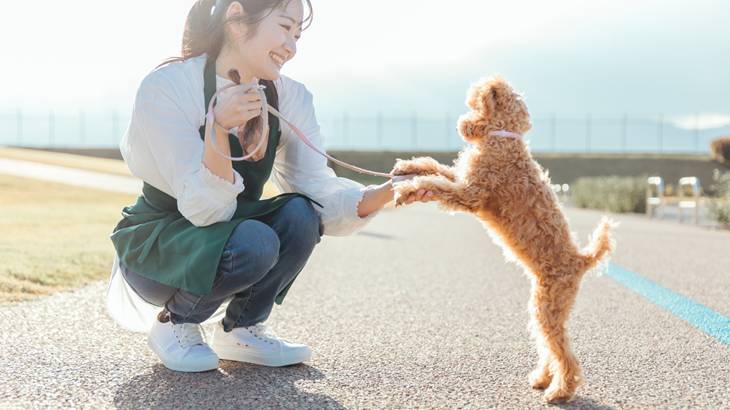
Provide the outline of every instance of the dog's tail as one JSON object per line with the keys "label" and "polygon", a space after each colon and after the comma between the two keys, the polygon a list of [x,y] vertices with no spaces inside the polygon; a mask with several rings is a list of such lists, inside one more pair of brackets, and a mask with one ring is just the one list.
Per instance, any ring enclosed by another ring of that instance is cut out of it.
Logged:
{"label": "dog's tail", "polygon": [[584,248],[582,253],[584,257],[584,272],[592,269],[598,265],[606,255],[611,253],[615,248],[615,242],[611,234],[611,230],[619,225],[618,223],[605,216],[604,216],[601,221],[592,234],[590,244],[585,248]]}

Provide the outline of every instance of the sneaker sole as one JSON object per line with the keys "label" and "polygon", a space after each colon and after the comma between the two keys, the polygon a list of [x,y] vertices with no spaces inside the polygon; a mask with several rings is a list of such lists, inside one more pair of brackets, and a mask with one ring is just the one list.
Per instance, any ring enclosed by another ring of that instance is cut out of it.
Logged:
{"label": "sneaker sole", "polygon": [[194,373],[215,370],[218,368],[218,363],[217,359],[214,367],[212,363],[208,365],[200,365],[196,366],[188,364],[180,363],[173,363],[163,359],[161,353],[160,355],[161,350],[157,346],[152,340],[148,338],[148,345],[151,349],[157,356],[166,368],[174,371]]}
{"label": "sneaker sole", "polygon": [[250,363],[270,367],[279,367],[293,365],[301,363],[307,360],[311,357],[311,351],[297,355],[292,355],[288,358],[281,358],[276,355],[257,355],[241,351],[241,348],[235,347],[219,346],[211,345],[211,347],[216,353],[220,359],[234,361]]}

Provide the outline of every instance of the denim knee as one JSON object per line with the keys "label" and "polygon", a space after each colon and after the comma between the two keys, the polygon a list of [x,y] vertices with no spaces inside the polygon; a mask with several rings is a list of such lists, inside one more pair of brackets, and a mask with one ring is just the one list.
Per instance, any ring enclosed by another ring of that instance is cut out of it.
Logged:
{"label": "denim knee", "polygon": [[281,212],[277,216],[277,224],[280,228],[278,233],[282,242],[287,242],[295,241],[302,245],[308,245],[315,246],[320,240],[323,229],[320,215],[314,208],[311,202],[304,198],[298,197],[288,201],[282,208]]}
{"label": "denim knee", "polygon": [[224,249],[221,265],[225,270],[224,274],[237,276],[241,276],[241,280],[252,284],[258,282],[278,262],[280,243],[277,233],[267,225],[257,220],[246,220],[239,224],[232,233]]}

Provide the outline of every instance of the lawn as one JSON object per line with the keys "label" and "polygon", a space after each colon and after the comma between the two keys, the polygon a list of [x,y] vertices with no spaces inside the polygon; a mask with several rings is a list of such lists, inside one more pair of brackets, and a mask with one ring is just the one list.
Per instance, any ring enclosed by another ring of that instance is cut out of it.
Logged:
{"label": "lawn", "polygon": [[[80,286],[96,280],[108,278],[113,260],[114,249],[109,236],[121,217],[122,207],[135,203],[137,195],[110,192],[0,174],[0,303],[18,301]],[[118,175],[131,176],[123,161],[26,149],[0,148],[0,158],[10,158]],[[263,198],[278,194],[272,183],[266,183]]]}
{"label": "lawn", "polygon": [[60,290],[76,287],[109,276],[115,250],[108,236],[121,217],[121,208],[135,202],[136,195],[122,194],[11,176],[0,174],[0,233],[0,302],[18,301]]}

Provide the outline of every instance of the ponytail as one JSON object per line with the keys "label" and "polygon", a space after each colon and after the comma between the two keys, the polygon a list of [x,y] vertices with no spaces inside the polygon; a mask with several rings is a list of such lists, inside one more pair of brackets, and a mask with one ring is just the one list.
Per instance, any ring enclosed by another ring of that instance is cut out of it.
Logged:
{"label": "ponytail", "polygon": [[[291,0],[199,0],[194,3],[189,12],[186,20],[183,35],[181,51],[181,56],[168,58],[156,67],[157,68],[170,63],[182,61],[205,54],[210,58],[217,58],[223,48],[225,40],[225,32],[224,27],[226,23],[237,21],[249,25],[249,37],[254,35],[259,22],[276,9],[286,7]],[[235,17],[225,21],[225,12],[233,1],[239,2],[246,12],[246,17]],[[302,30],[306,29],[311,23],[313,16],[311,0],[304,0],[309,9],[309,15],[304,19]]]}

